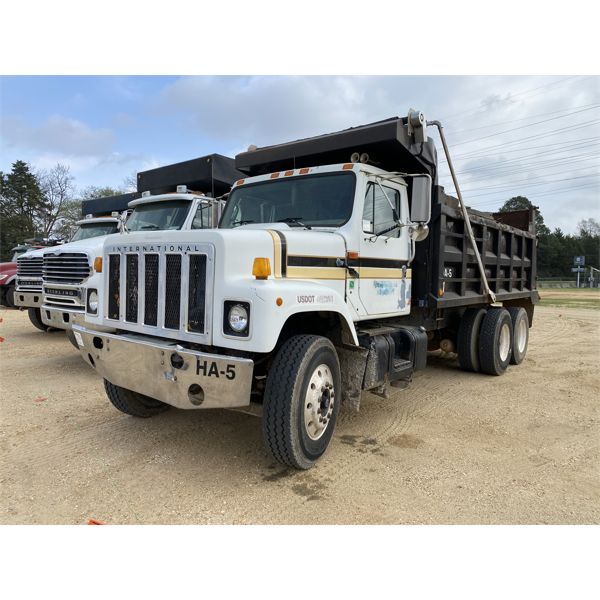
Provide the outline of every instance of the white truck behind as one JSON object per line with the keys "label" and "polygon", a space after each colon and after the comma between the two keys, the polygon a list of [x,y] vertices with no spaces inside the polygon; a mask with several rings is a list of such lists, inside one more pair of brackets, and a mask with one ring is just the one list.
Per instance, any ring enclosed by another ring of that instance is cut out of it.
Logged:
{"label": "white truck behind", "polygon": [[[43,305],[41,309],[41,318],[45,326],[65,330],[71,342],[76,346],[71,330],[73,318],[85,309],[85,291],[87,280],[93,272],[95,258],[100,255],[105,235],[119,232],[125,235],[134,232],[171,231],[209,228],[217,226],[225,201],[222,197],[215,198],[212,194],[217,193],[222,195],[228,192],[233,181],[242,174],[235,170],[233,159],[215,154],[138,173],[138,192],[109,198],[94,199],[85,203],[83,210],[97,211],[116,210],[129,212],[126,222],[120,222],[119,228],[89,240],[84,235],[70,243],[44,253],[43,263]],[[188,189],[188,185],[207,191],[195,192]]]}

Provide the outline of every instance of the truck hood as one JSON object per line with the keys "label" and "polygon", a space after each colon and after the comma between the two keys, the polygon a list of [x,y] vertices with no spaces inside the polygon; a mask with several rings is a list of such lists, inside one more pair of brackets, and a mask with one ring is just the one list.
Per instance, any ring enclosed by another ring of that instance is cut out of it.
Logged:
{"label": "truck hood", "polygon": [[4,274],[5,273],[16,273],[17,266],[16,262],[3,262],[5,263],[0,263],[0,273]]}
{"label": "truck hood", "polygon": [[59,254],[67,252],[85,252],[90,255],[94,254],[98,255],[101,253],[104,242],[105,239],[114,237],[119,238],[124,237],[119,233],[106,236],[100,236],[71,242],[50,248],[44,249],[44,253],[49,255],[54,254]]}
{"label": "truck hood", "polygon": [[48,248],[39,248],[41,249],[31,250],[24,253],[20,256],[18,257],[19,259],[24,258],[28,259],[29,258],[33,258],[42,257],[44,252]]}
{"label": "truck hood", "polygon": [[182,231],[133,232],[123,236],[116,235],[108,236],[103,240],[105,251],[118,253],[139,252],[193,252],[194,248],[190,244],[210,244],[214,246],[216,255],[216,265],[221,264],[226,270],[227,275],[240,271],[246,274],[251,274],[254,257],[267,257],[271,260],[272,276],[286,277],[286,270],[298,267],[335,267],[335,259],[346,257],[346,243],[342,235],[336,232],[295,228],[279,223],[271,226],[257,227],[241,227],[234,229],[213,229]]}

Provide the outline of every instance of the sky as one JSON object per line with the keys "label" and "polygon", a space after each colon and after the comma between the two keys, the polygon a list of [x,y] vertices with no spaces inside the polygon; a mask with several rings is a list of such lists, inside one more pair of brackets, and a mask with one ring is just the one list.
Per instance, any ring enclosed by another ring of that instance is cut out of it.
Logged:
{"label": "sky", "polygon": [[[428,119],[441,120],[466,204],[485,211],[497,210],[511,196],[523,195],[539,206],[547,225],[573,234],[580,220],[592,217],[600,221],[600,76],[561,76],[193,76],[0,76],[0,171],[9,171],[14,160],[26,160],[36,169],[48,169],[59,163],[68,165],[79,190],[89,185],[123,187],[126,178],[139,171],[218,152],[232,157],[252,144],[267,145],[333,131],[407,113],[409,107],[423,111]],[[450,194],[454,190],[437,133],[430,128],[441,161],[440,182]]]}

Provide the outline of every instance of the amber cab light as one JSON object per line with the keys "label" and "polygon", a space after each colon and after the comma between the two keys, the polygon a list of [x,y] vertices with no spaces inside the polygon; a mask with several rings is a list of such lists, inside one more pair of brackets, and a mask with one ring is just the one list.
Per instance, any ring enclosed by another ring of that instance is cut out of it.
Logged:
{"label": "amber cab light", "polygon": [[271,269],[270,262],[269,258],[261,257],[256,257],[254,260],[252,272],[253,276],[257,279],[262,280],[266,280],[271,274]]}

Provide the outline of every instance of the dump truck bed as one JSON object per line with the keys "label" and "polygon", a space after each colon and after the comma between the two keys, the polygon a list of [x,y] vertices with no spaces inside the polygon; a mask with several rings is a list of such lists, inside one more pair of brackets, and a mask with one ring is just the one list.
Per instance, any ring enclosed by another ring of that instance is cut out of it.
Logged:
{"label": "dump truck bed", "polygon": [[[466,232],[464,220],[456,198],[446,195],[442,187],[435,185],[429,236],[422,242],[417,243],[415,259],[413,263],[413,309],[430,319],[439,320],[439,312],[445,309],[488,303],[488,299],[483,290],[478,266],[475,254]],[[539,295],[536,289],[536,255],[535,214],[533,209],[526,214],[522,211],[491,214],[468,209],[469,217],[489,285],[498,302],[529,300],[534,304],[538,302]],[[519,223],[519,227],[506,224],[510,222]]]}

